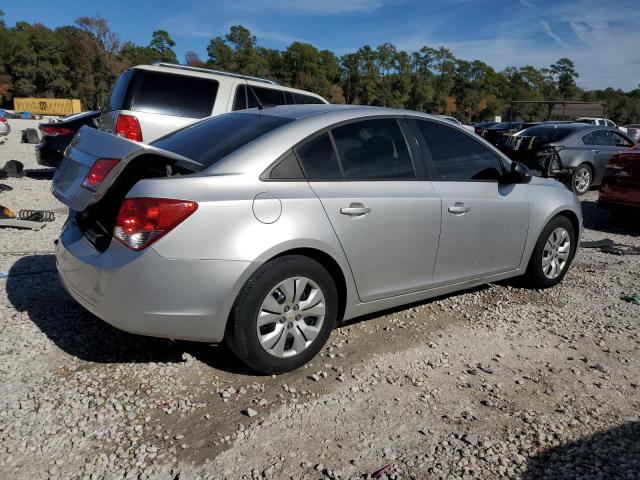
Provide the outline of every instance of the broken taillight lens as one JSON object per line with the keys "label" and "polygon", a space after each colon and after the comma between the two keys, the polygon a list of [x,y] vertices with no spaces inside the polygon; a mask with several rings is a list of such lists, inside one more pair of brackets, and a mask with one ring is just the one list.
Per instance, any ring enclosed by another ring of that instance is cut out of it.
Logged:
{"label": "broken taillight lens", "polygon": [[172,199],[154,198],[126,198],[122,204],[115,223],[114,232],[114,237],[130,249],[138,251],[144,249],[170,231],[195,212],[198,206],[196,202]]}
{"label": "broken taillight lens", "polygon": [[82,183],[82,186],[87,189],[95,192],[106,177],[119,162],[119,159],[102,158],[97,160],[92,166]]}

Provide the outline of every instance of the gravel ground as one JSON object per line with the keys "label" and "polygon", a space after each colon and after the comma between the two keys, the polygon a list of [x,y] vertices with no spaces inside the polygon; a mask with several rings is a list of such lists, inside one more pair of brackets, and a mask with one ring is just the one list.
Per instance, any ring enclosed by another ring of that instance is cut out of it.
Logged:
{"label": "gravel ground", "polygon": [[[640,478],[640,306],[621,301],[623,295],[640,292],[640,256],[615,256],[592,249],[580,250],[563,284],[548,291],[531,291],[500,283],[360,320],[336,329],[322,354],[304,369],[276,377],[253,376],[241,368],[223,347],[139,337],[116,330],[81,309],[64,291],[57,280],[51,246],[65,220],[64,208],[49,194],[50,180],[20,179],[0,180],[15,189],[0,194],[0,204],[14,209],[41,208],[57,211],[56,221],[37,232],[0,229],[0,375],[3,394],[0,398],[0,478],[99,479],[136,478],[149,479],[250,478],[299,479],[354,478],[407,479],[470,478],[577,479]],[[585,240],[610,238],[622,244],[640,246],[638,222],[615,226],[607,213],[595,209],[596,191],[584,197]],[[28,169],[36,167],[32,145],[17,144],[16,137],[28,121],[13,121],[11,138],[0,148],[0,165],[9,158],[23,161]]]}

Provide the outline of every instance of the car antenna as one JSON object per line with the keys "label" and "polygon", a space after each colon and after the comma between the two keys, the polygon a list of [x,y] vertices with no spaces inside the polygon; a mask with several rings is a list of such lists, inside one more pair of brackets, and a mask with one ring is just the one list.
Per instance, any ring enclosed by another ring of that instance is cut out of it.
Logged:
{"label": "car antenna", "polygon": [[243,79],[244,79],[248,88],[251,92],[255,99],[258,104],[258,109],[263,111],[264,107],[262,103],[253,88],[249,83],[248,80],[244,74],[241,74]]}

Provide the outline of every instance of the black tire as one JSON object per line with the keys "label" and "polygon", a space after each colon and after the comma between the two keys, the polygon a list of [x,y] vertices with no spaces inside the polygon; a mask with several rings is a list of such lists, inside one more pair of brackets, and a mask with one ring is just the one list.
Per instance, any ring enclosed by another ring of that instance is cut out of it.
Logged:
{"label": "black tire", "polygon": [[[577,237],[573,225],[569,219],[562,214],[553,218],[545,227],[541,233],[532,253],[527,270],[524,277],[524,281],[525,285],[531,288],[543,289],[552,287],[560,283],[566,274],[573,260],[576,250],[576,241]],[[570,240],[570,249],[568,259],[566,263],[557,277],[552,279],[546,276],[543,270],[542,263],[545,245],[550,236],[556,229],[562,227],[568,232]]]}
{"label": "black tire", "polygon": [[[266,374],[276,374],[295,370],[308,362],[317,355],[327,341],[337,321],[338,309],[338,292],[331,274],[318,262],[308,257],[300,255],[290,255],[274,259],[266,263],[255,272],[242,288],[233,306],[227,326],[225,341],[237,358],[253,370]],[[326,310],[320,331],[310,345],[300,353],[288,358],[280,358],[270,354],[261,346],[257,333],[257,317],[263,302],[271,290],[280,282],[295,276],[303,276],[315,282],[324,296]]]}
{"label": "black tire", "polygon": [[[586,194],[590,189],[593,184],[593,170],[588,164],[584,163],[574,169],[573,173],[570,179],[570,189],[578,196]],[[585,184],[580,182],[579,179],[583,178],[588,175],[588,182]]]}

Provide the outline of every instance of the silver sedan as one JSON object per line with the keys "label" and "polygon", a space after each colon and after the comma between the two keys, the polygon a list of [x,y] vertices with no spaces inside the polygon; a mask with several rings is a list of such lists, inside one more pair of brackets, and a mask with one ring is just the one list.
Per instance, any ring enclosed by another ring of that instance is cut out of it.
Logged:
{"label": "silver sedan", "polygon": [[53,194],[70,207],[70,214],[56,247],[57,265],[62,283],[75,299],[94,314],[121,329],[141,334],[216,343],[226,341],[238,358],[259,372],[279,373],[301,367],[319,352],[339,321],[520,275],[534,288],[552,287],[563,279],[576,252],[582,223],[580,206],[574,194],[556,181],[532,177],[523,165],[510,161],[481,138],[441,118],[415,112],[371,107],[303,105],[246,110],[201,121],[147,145],[86,128],[80,129],[55,175]]}

